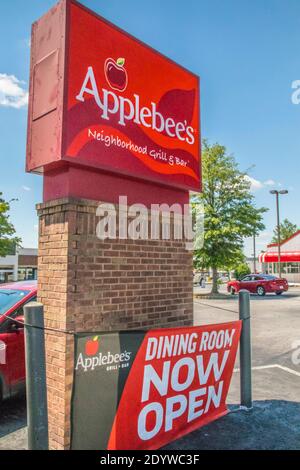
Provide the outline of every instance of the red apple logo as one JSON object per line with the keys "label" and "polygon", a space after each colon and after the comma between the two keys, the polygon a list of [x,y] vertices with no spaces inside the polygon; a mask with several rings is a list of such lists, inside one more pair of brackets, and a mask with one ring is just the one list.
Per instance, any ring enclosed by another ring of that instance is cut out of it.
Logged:
{"label": "red apple logo", "polygon": [[118,58],[116,62],[113,58],[109,58],[105,60],[104,70],[106,79],[111,88],[118,91],[123,91],[126,89],[128,82],[128,77],[126,69],[124,68],[125,60],[124,58]]}
{"label": "red apple logo", "polygon": [[94,356],[98,353],[99,347],[99,338],[100,337],[96,336],[94,338],[87,341],[85,347],[85,354],[88,356]]}

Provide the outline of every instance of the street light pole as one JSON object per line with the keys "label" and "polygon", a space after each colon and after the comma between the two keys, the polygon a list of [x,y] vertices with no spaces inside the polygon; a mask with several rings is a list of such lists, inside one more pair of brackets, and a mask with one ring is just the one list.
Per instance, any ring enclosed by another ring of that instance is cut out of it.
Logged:
{"label": "street light pole", "polygon": [[254,262],[253,266],[254,272],[255,275],[257,271],[256,266],[256,234],[254,231],[253,238],[253,250]]}
{"label": "street light pole", "polygon": [[281,262],[281,237],[280,218],[279,197],[279,195],[289,194],[287,190],[280,190],[282,191],[275,190],[271,190],[270,193],[276,196],[276,202],[277,222],[277,231],[278,251],[278,266],[279,278],[281,278],[282,271]]}
{"label": "street light pole", "polygon": [[279,194],[277,191],[276,196],[276,202],[277,220],[277,229],[278,247],[278,264],[279,278],[281,278],[281,237],[280,218],[279,199]]}

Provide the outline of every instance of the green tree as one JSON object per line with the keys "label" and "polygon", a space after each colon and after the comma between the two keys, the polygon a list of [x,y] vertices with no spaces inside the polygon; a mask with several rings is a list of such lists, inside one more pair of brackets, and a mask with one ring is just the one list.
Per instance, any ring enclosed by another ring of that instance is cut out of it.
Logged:
{"label": "green tree", "polygon": [[2,257],[7,255],[11,253],[16,245],[18,245],[21,243],[21,239],[15,235],[16,231],[13,225],[9,220],[10,202],[5,201],[2,197],[2,192],[0,192],[0,256]]}
{"label": "green tree", "polygon": [[234,270],[234,274],[236,279],[239,279],[246,275],[251,273],[251,271],[249,265],[246,263],[240,263],[242,264],[238,264]]}
{"label": "green tree", "polygon": [[236,262],[241,263],[240,254],[243,249],[243,239],[252,235],[264,229],[263,214],[268,210],[264,208],[255,208],[254,197],[250,190],[251,183],[246,173],[240,171],[234,157],[227,154],[226,148],[218,144],[210,145],[204,140],[202,156],[203,193],[193,195],[191,200],[193,211],[197,212],[203,203],[204,208],[204,243],[202,248],[196,249],[194,259],[196,265],[212,269],[213,277],[212,293],[218,293],[218,285],[217,281],[218,271],[226,266],[233,266]]}
{"label": "green tree", "polygon": [[226,271],[230,274],[232,272],[236,273],[240,270],[244,270],[246,265],[247,267],[246,257],[243,251],[239,246],[236,250],[235,254],[228,260],[227,264],[222,267],[222,270]]}
{"label": "green tree", "polygon": [[[287,239],[293,235],[298,229],[297,225],[292,223],[286,217],[280,225],[280,235],[281,241],[283,241]],[[272,243],[278,243],[278,227],[276,226],[274,230],[274,234],[273,236]]]}

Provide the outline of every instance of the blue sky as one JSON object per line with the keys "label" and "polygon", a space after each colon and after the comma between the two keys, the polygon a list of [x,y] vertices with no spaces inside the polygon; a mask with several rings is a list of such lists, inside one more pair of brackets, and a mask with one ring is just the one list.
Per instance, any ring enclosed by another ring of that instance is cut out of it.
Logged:
{"label": "blue sky", "polygon": [[[84,0],[82,3],[201,76],[201,105],[202,135],[212,142],[217,141],[227,147],[235,156],[243,170],[251,168],[250,175],[254,180],[253,189],[258,204],[271,208],[265,219],[267,228],[258,241],[258,250],[262,249],[269,240],[275,223],[275,201],[268,191],[273,188],[288,188],[290,193],[282,198],[281,213],[300,226],[299,202],[300,198],[299,176],[300,172],[300,105],[291,104],[292,82],[300,78],[300,1],[296,0],[191,0],[184,2],[177,0],[125,0]],[[24,174],[27,110],[26,101],[29,67],[29,43],[31,23],[49,9],[55,2],[51,0],[11,0],[1,5],[0,36],[0,116],[1,160],[0,189],[8,199],[17,197],[20,201],[13,203],[11,218],[26,247],[37,247],[37,222],[35,203],[42,201],[42,177]],[[246,253],[251,254],[251,244],[246,241]]]}

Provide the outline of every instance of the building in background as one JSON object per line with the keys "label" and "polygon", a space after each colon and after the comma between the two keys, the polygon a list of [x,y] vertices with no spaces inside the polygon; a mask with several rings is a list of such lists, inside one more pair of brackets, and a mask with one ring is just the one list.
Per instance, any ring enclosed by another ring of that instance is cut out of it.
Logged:
{"label": "building in background", "polygon": [[37,270],[38,250],[29,248],[17,248],[15,252],[5,257],[0,257],[0,283],[16,281],[21,280],[30,280],[37,279]]}
{"label": "building in background", "polygon": [[[282,276],[286,278],[290,282],[300,283],[300,230],[299,230],[289,238],[280,243],[281,253],[281,268]],[[267,252],[259,254],[259,262],[261,262],[263,267],[263,272],[270,274],[278,275],[279,271],[278,266],[278,243],[274,243],[267,246]]]}

